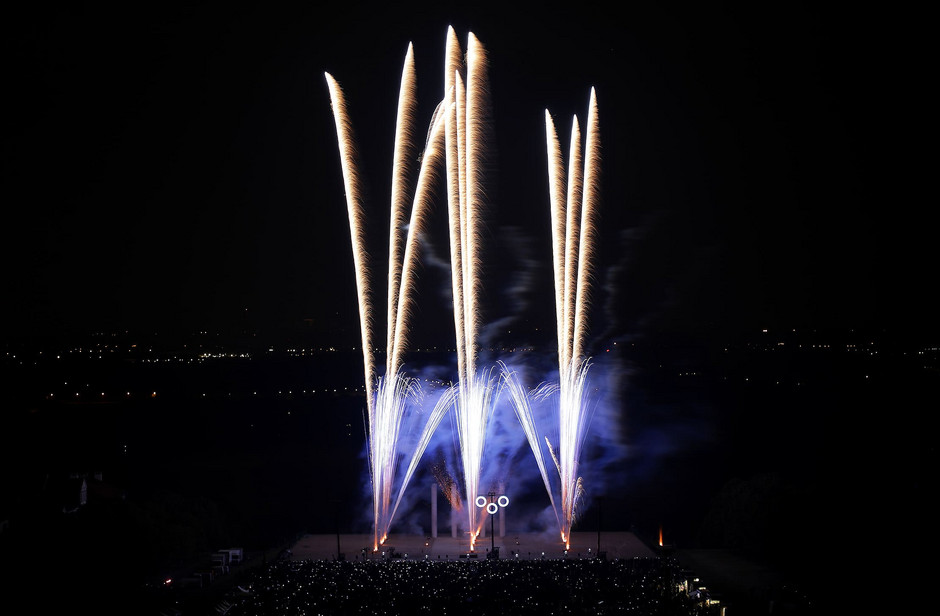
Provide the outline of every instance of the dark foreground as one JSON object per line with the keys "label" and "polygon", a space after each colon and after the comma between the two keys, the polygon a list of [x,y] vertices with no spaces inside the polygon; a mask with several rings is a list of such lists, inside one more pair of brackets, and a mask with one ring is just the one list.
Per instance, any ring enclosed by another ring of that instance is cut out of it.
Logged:
{"label": "dark foreground", "polygon": [[257,616],[275,614],[593,614],[685,615],[714,613],[700,593],[686,593],[685,582],[677,562],[656,557],[624,560],[578,559],[565,560],[397,561],[346,561],[282,560],[258,571],[248,586],[232,597],[226,613],[236,616]]}
{"label": "dark foreground", "polygon": [[[158,613],[167,615],[224,614],[235,616],[331,614],[631,614],[657,616],[746,616],[750,614],[804,615],[820,613],[812,600],[768,581],[759,596],[737,592],[726,594],[711,585],[713,572],[692,569],[670,549],[647,545],[630,532],[596,534],[573,533],[569,551],[555,538],[539,534],[508,534],[504,537],[481,539],[476,552],[469,552],[463,538],[392,535],[388,543],[373,552],[368,535],[304,535],[274,559],[248,567],[240,565],[212,585],[217,591],[221,582],[229,589],[208,602],[203,592],[165,590]],[[492,558],[491,542],[498,549]]]}

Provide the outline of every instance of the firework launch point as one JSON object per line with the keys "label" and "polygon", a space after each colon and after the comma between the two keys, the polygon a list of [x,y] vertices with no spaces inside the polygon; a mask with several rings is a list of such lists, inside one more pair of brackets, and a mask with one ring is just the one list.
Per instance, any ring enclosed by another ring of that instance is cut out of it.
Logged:
{"label": "firework launch point", "polygon": [[[378,550],[372,550],[372,534],[306,534],[292,546],[290,559],[295,560],[337,560],[337,546],[342,559],[351,561],[414,560],[453,561],[486,559],[490,553],[490,540],[478,543],[475,552],[468,551],[468,537],[426,537],[419,535],[392,534]],[[598,558],[598,535],[591,532],[573,532],[568,551],[556,533],[509,533],[495,541],[500,560],[523,560],[581,558]],[[600,539],[600,557],[608,559],[622,559],[656,557],[657,553],[631,532],[603,532]]]}

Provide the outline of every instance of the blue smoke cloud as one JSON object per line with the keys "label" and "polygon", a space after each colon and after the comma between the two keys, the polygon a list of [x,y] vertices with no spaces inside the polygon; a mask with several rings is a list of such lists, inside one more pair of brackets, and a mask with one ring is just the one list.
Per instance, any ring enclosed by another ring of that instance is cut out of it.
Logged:
{"label": "blue smoke cloud", "polygon": [[[496,491],[510,496],[510,508],[507,512],[508,531],[557,533],[558,525],[535,458],[514,410],[508,391],[502,389],[488,423],[480,481],[481,493]],[[594,362],[589,374],[590,394],[590,422],[584,441],[580,469],[585,488],[582,510],[590,505],[595,496],[621,489],[624,483],[623,467],[629,453],[623,439],[619,386],[622,368],[609,355]],[[407,489],[392,528],[393,532],[430,534],[430,485],[447,476],[455,481],[465,502],[459,447],[452,409],[436,430]],[[427,414],[455,370],[453,366],[437,364],[409,371],[424,388],[424,404],[410,407],[399,443],[401,464],[398,476],[400,481],[425,423]],[[504,353],[499,359],[531,390],[543,383],[558,382],[554,355],[530,353]],[[540,452],[545,461],[556,503],[560,503],[557,470],[544,440],[548,438],[557,450],[557,397],[549,397],[543,400],[532,399],[532,409],[540,436]],[[371,486],[366,475],[363,483],[361,528],[371,527]],[[438,527],[441,534],[449,533],[450,505],[441,494],[438,503]],[[466,512],[461,512],[458,517],[459,528],[466,532]],[[502,378],[498,371],[494,371],[494,379]]]}

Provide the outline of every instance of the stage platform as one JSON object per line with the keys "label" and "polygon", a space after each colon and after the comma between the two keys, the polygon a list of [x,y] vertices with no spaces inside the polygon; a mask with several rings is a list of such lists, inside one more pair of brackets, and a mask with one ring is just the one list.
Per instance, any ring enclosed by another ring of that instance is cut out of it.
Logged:
{"label": "stage platform", "polygon": [[[372,534],[329,534],[305,535],[292,546],[290,558],[296,560],[335,560],[339,551],[347,561],[380,560],[408,560],[461,561],[485,559],[494,543],[501,560],[513,559],[526,560],[535,559],[594,558],[598,552],[598,534],[590,532],[573,532],[568,553],[558,534],[507,533],[504,537],[495,536],[495,542],[489,536],[479,538],[474,552],[469,551],[468,537],[453,538],[449,535],[435,538],[416,535],[392,534],[376,553],[372,549]],[[657,553],[641,541],[632,532],[601,532],[600,537],[600,553],[608,559],[624,559],[638,557],[656,557]]]}

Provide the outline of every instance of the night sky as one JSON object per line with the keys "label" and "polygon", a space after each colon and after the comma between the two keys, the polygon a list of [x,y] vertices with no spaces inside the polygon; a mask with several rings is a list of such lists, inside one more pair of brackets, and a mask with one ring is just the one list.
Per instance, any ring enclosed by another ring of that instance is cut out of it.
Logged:
{"label": "night sky", "polygon": [[[895,327],[936,332],[935,264],[927,215],[933,206],[916,191],[926,165],[907,144],[918,139],[917,36],[899,31],[900,17],[796,3],[759,8],[722,3],[654,9],[626,6],[613,13],[580,2],[565,11],[495,7],[470,10],[413,7],[396,12],[343,1],[332,8],[234,8],[228,5],[155,3],[134,8],[50,6],[17,9],[5,18],[4,211],[4,335],[103,331],[217,330],[288,331],[305,323],[331,342],[356,342],[355,294],[342,180],[324,70],[334,75],[346,91],[363,161],[379,255],[384,254],[395,111],[402,60],[410,40],[415,46],[422,125],[440,98],[445,27],[453,25],[463,46],[472,30],[490,52],[496,182],[490,197],[487,321],[518,326],[523,335],[552,322],[543,111],[551,110],[565,144],[572,114],[585,118],[590,87],[597,89],[603,148],[602,253],[598,261],[595,335],[618,339],[658,333],[702,336],[765,327]],[[446,237],[431,238],[419,304],[429,318],[447,308],[446,279],[433,257],[447,255]],[[429,327],[428,343],[452,345],[452,330]]]}

